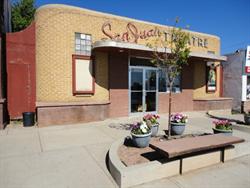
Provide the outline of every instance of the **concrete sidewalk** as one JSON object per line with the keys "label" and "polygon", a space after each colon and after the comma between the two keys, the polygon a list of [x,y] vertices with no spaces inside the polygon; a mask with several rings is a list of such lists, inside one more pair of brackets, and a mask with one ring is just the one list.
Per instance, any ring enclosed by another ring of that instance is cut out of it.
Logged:
{"label": "concrete sidewalk", "polygon": [[133,188],[165,188],[163,187],[172,188],[250,188],[250,155],[246,155],[248,156],[241,157],[226,163],[205,168],[194,171],[180,176],[176,176],[155,181],[145,184],[140,185]]}
{"label": "concrete sidewalk", "polygon": [[[100,188],[108,188],[117,187],[109,173],[106,166],[107,153],[110,146],[114,141],[129,135],[128,124],[140,119],[140,117],[111,119],[100,122],[59,126],[40,128],[36,127],[24,128],[19,125],[10,125],[4,130],[0,130],[0,188]],[[237,187],[245,187],[249,185],[250,173],[250,158],[247,156],[225,164],[200,170],[181,176],[162,180],[139,186],[142,187],[150,187],[154,186],[159,187],[198,187],[206,182],[211,185],[219,187],[225,183],[225,179],[232,181],[229,185],[235,185],[234,182],[237,183]],[[203,112],[186,113],[189,115],[189,124],[186,128],[186,133],[195,132],[212,132],[212,119],[208,118]],[[242,144],[242,150],[246,151],[245,154],[249,153],[250,134],[241,131],[235,130],[234,135],[245,139],[246,143]],[[167,127],[167,116],[162,115],[161,122],[161,131]],[[215,178],[212,185],[212,178],[217,177],[217,172],[219,178]],[[236,172],[239,175],[235,176]]]}

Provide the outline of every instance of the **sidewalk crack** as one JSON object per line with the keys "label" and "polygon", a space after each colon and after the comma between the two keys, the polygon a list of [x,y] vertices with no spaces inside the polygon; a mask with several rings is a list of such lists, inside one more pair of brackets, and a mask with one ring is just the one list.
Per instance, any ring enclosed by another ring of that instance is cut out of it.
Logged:
{"label": "sidewalk crack", "polygon": [[41,137],[39,129],[39,127],[37,133],[38,133],[39,143],[41,150],[41,152],[45,152],[44,151],[42,144]]}
{"label": "sidewalk crack", "polygon": [[182,188],[183,188],[182,184],[175,180],[173,176],[172,178],[168,178],[169,180],[170,181],[176,185],[177,187]]}

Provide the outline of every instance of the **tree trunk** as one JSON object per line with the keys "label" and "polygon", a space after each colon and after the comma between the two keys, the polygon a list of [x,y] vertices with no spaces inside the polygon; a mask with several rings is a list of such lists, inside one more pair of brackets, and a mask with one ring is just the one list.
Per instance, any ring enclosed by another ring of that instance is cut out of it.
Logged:
{"label": "tree trunk", "polygon": [[172,137],[171,136],[171,125],[170,121],[171,117],[171,113],[172,99],[172,83],[170,83],[170,87],[169,98],[169,108],[168,113],[169,111],[168,118],[168,138]]}

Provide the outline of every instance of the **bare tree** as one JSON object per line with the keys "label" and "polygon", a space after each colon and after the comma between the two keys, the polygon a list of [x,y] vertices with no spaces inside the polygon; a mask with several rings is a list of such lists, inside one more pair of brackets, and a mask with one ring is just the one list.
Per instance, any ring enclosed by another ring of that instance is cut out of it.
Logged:
{"label": "bare tree", "polygon": [[184,65],[188,64],[188,60],[190,52],[190,48],[188,46],[189,38],[189,34],[187,31],[183,31],[182,28],[178,28],[176,27],[180,19],[176,18],[175,22],[174,27],[171,28],[169,34],[168,32],[168,37],[162,38],[164,37],[160,37],[155,40],[153,44],[148,44],[149,47],[153,49],[153,58],[152,63],[153,63],[158,67],[162,69],[165,74],[168,81],[169,91],[169,103],[168,126],[168,137],[172,136],[171,135],[171,126],[170,122],[172,102],[172,91],[174,82],[177,76],[180,75],[182,69]]}

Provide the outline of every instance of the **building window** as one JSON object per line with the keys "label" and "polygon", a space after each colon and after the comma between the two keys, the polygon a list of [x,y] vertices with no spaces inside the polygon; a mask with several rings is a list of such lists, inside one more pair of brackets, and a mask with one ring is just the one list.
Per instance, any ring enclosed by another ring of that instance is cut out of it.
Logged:
{"label": "building window", "polygon": [[75,54],[80,55],[91,56],[91,49],[92,39],[91,35],[87,34],[79,33],[75,33]]}
{"label": "building window", "polygon": [[89,56],[75,55],[73,55],[72,58],[72,75],[73,95],[86,94],[94,94],[95,88],[94,69],[93,62],[90,58]]}
{"label": "building window", "polygon": [[[170,90],[169,83],[166,77],[166,75],[164,71],[160,69],[159,72],[159,83],[158,81],[159,85],[159,92],[169,92]],[[181,92],[181,75],[178,75],[175,80],[172,87],[172,92],[177,93]]]}
{"label": "building window", "polygon": [[158,91],[161,92],[166,92],[167,90],[167,81],[166,76],[164,72],[165,71],[159,70],[159,83],[158,81],[159,85]]}

